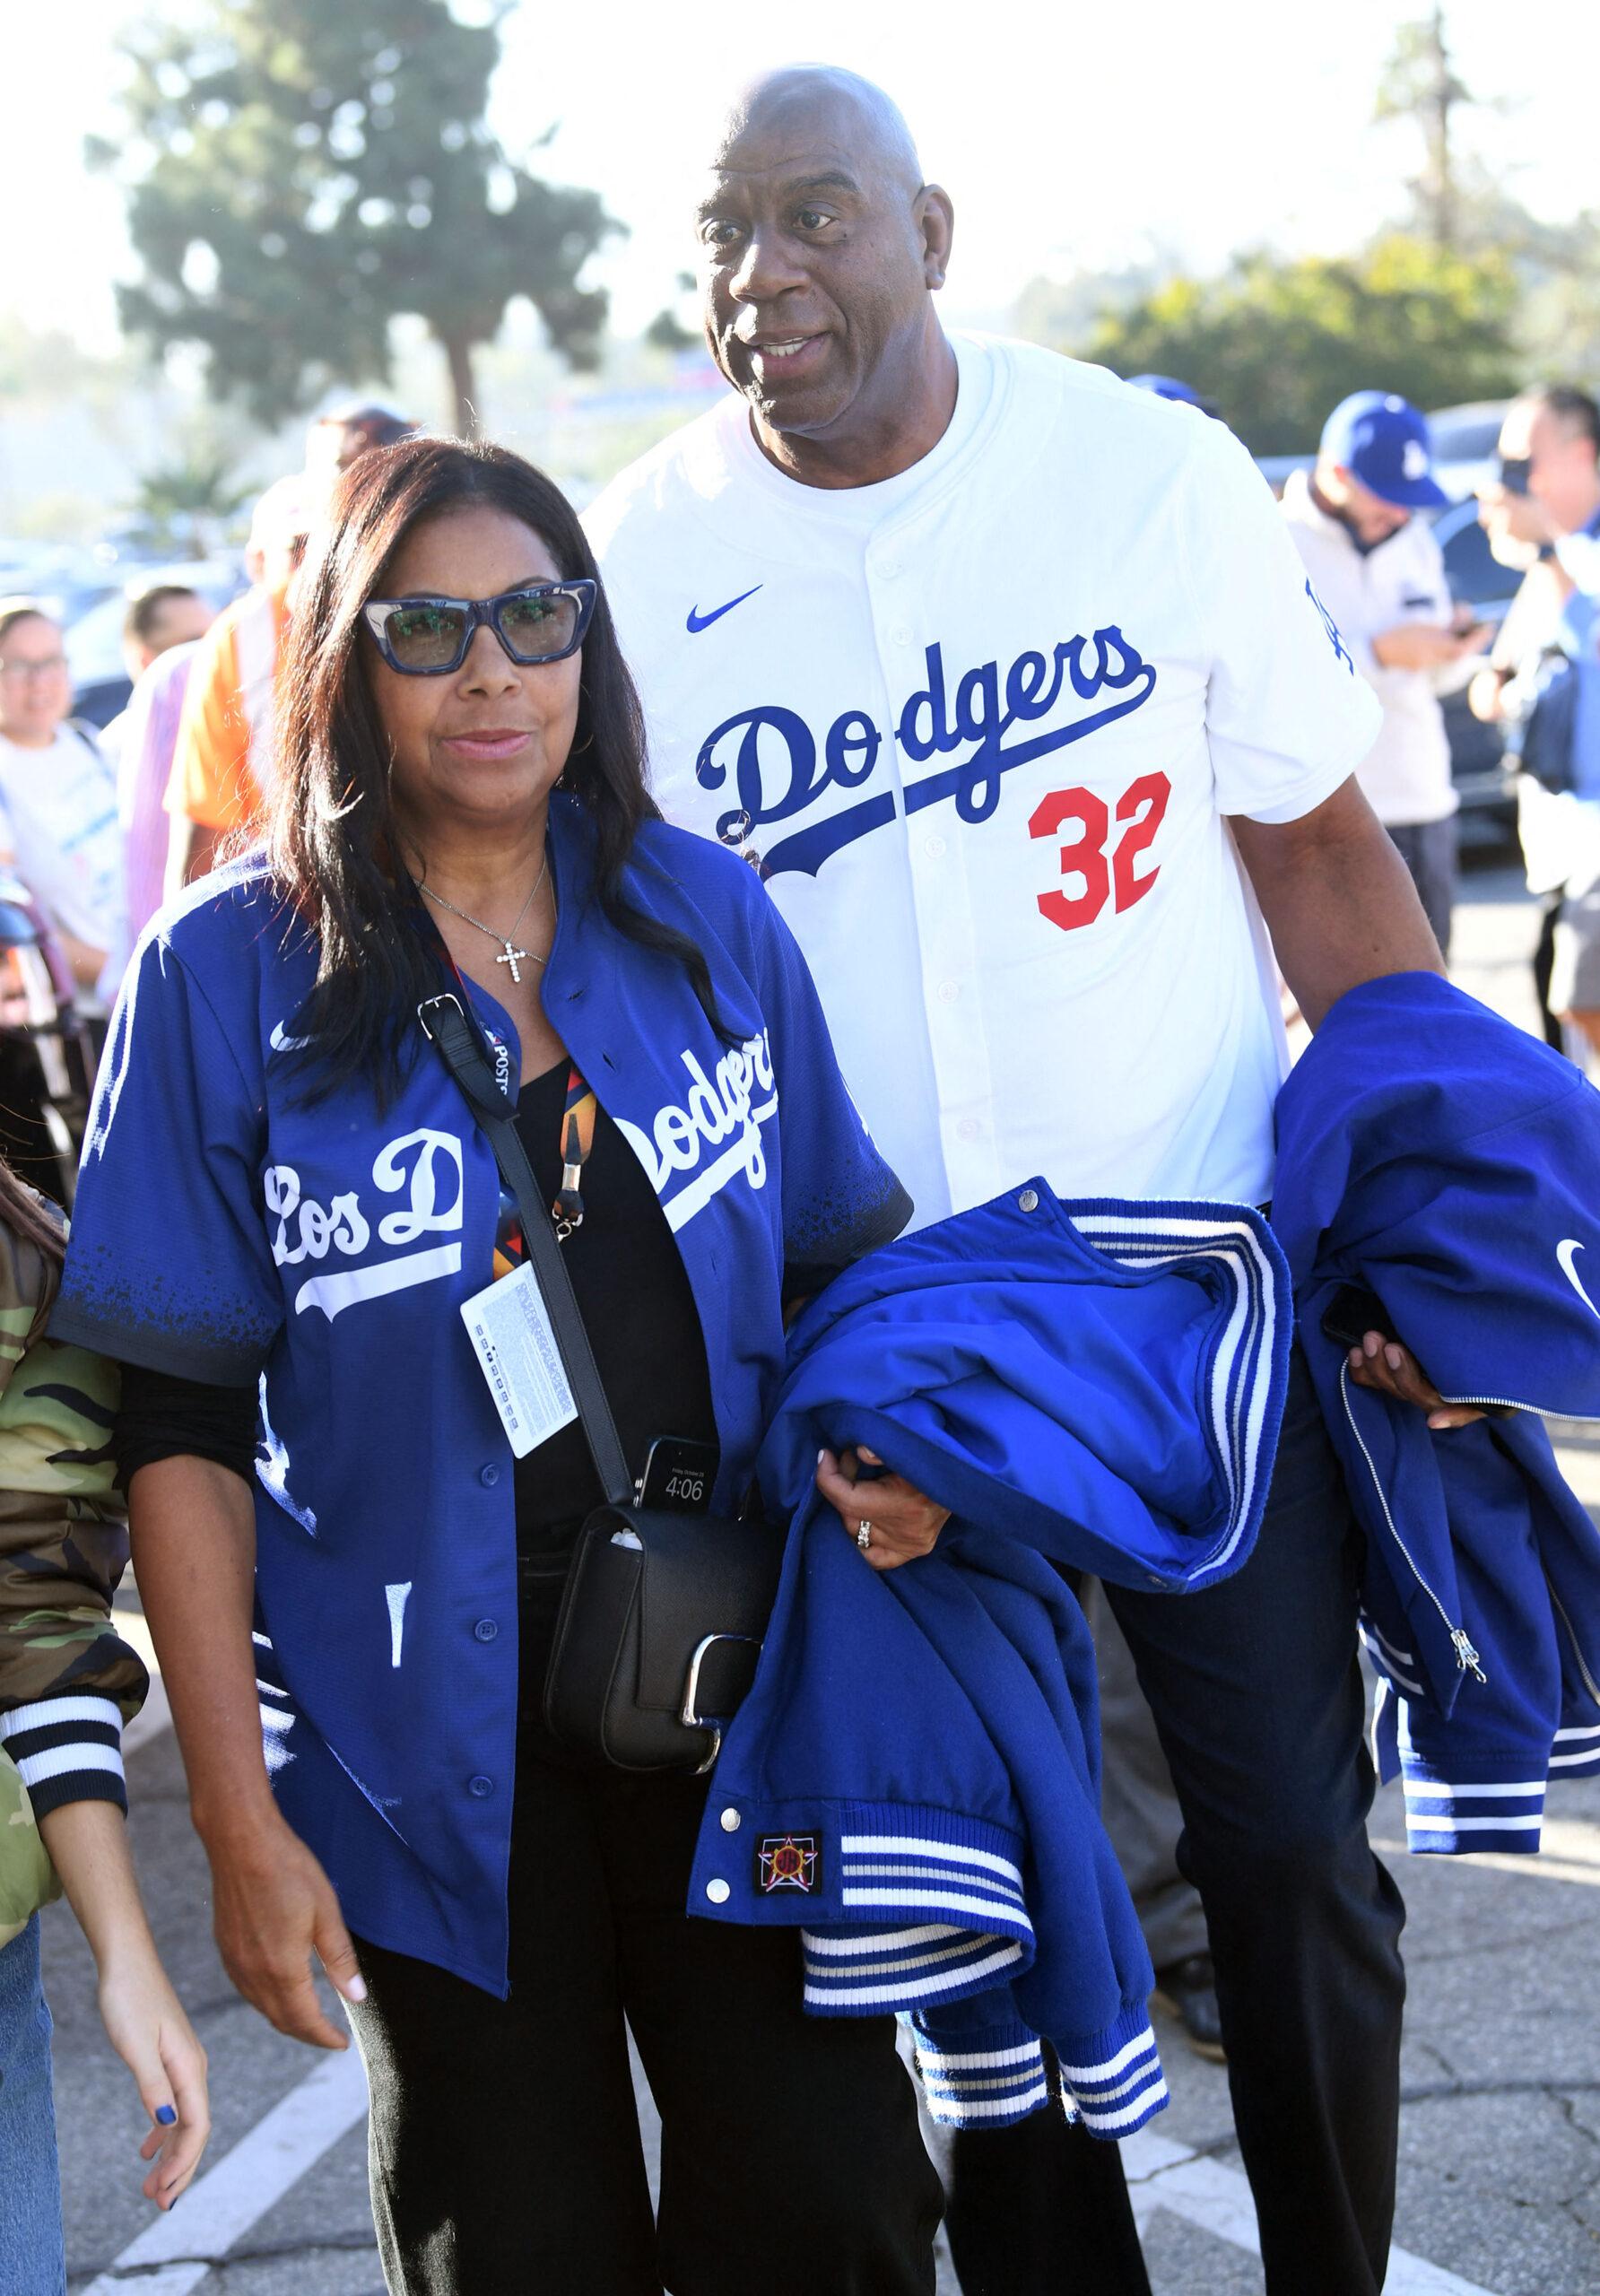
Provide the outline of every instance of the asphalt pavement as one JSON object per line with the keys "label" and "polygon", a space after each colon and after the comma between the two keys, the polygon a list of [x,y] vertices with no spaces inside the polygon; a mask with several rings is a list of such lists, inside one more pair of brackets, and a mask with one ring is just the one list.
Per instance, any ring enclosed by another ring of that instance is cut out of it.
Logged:
{"label": "asphalt pavement", "polygon": [[[1373,1831],[1406,1893],[1410,1982],[1396,2257],[1389,2296],[1592,2296],[1600,2287],[1600,2022],[1595,2005],[1600,1880],[1600,1779],[1555,1789],[1540,1857],[1407,1858],[1397,1792],[1381,1797]],[[100,2031],[90,1959],[69,1914],[59,1905],[45,1915],[47,1983],[56,2018],[56,2065],[71,2296],[383,2296],[365,2187],[364,2089],[358,2058],[317,2055],[276,2035],[233,1994],[212,1944],[206,1866],[187,1823],[181,1766],[158,1695],[128,1753],[135,1849],[160,1945],[210,2054],[215,2134],[199,2180],[169,2218],[158,2218],[138,2194],[141,2117],[133,2086]],[[1156,2296],[1261,2296],[1252,2211],[1232,2133],[1225,2073],[1191,2056],[1172,2027],[1161,2027],[1173,2106],[1124,2149]],[[1478,865],[1468,876],[1457,920],[1457,978],[1524,1026],[1533,1019],[1526,970],[1535,918],[1512,870]],[[1600,1429],[1556,1429],[1568,1475],[1600,1521]],[[1093,2296],[1062,2257],[1061,2296]],[[641,2081],[640,2104],[653,2144],[653,2112]],[[946,2265],[940,2296],[957,2292]]]}

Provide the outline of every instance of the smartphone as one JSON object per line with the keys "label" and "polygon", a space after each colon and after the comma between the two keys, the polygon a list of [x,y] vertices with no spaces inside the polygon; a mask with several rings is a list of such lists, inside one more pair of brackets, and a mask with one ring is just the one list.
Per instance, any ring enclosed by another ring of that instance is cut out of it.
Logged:
{"label": "smartphone", "polygon": [[636,1485],[635,1504],[667,1511],[700,1512],[708,1509],[721,1459],[717,1445],[682,1438],[662,1437],[652,1440],[644,1471]]}
{"label": "smartphone", "polygon": [[1378,1331],[1386,1341],[1397,1341],[1398,1335],[1394,1330],[1380,1300],[1374,1292],[1363,1287],[1346,1284],[1335,1294],[1324,1314],[1321,1327],[1326,1337],[1347,1348],[1360,1346],[1369,1331]]}

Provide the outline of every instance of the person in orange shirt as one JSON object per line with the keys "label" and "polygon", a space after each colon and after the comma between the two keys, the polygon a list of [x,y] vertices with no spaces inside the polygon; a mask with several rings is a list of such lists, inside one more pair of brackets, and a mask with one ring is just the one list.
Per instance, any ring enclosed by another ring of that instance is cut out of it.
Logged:
{"label": "person in orange shirt", "polygon": [[253,586],[222,612],[197,645],[192,662],[165,803],[171,822],[166,885],[168,899],[213,865],[215,849],[224,836],[251,822],[270,789],[274,685],[282,638],[287,623],[287,596],[310,525],[311,493],[302,478],[278,481],[257,503],[246,554]]}
{"label": "person in orange shirt", "polygon": [[323,496],[342,470],[361,454],[412,434],[414,425],[384,407],[362,404],[325,413],[309,426],[305,473],[277,481],[257,502],[245,559],[253,587],[220,614],[194,656],[165,804],[171,822],[165,888],[168,900],[211,868],[222,839],[254,821],[270,793],[273,780],[273,705],[276,665],[288,618],[288,593]]}

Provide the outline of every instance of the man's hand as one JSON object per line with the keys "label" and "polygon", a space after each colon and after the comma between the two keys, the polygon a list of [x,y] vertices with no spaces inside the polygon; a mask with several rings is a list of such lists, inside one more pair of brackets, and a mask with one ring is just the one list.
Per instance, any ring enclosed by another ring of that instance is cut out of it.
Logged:
{"label": "man's hand", "polygon": [[1351,1348],[1348,1358],[1352,1378],[1358,1384],[1425,1411],[1429,1429],[1443,1431],[1462,1426],[1485,1417],[1484,1411],[1468,1405],[1448,1405],[1409,1350],[1375,1330],[1366,1332],[1361,1345]]}
{"label": "man's hand", "polygon": [[1370,641],[1373,656],[1384,668],[1428,671],[1448,667],[1468,656],[1484,650],[1484,632],[1477,627],[1463,630],[1422,622],[1405,622],[1372,637]]}
{"label": "man's hand", "polygon": [[930,1552],[949,1517],[949,1510],[932,1501],[904,1479],[890,1472],[858,1483],[860,1465],[880,1467],[883,1463],[870,1449],[848,1448],[839,1457],[826,1448],[820,1452],[815,1482],[821,1493],[837,1509],[845,1529],[859,1545],[858,1532],[863,1522],[870,1523],[870,1543],[861,1550],[864,1561],[875,1570],[886,1571]]}
{"label": "man's hand", "polygon": [[367,1993],[334,1890],[317,1860],[285,1822],[274,1815],[207,1841],[214,1887],[214,1930],[225,1968],[236,1987],[277,2030],[313,2046],[343,2051],[349,2039],[325,2016],[315,1993],[310,1963],[314,1951],[336,1989],[349,2001],[361,2002]]}

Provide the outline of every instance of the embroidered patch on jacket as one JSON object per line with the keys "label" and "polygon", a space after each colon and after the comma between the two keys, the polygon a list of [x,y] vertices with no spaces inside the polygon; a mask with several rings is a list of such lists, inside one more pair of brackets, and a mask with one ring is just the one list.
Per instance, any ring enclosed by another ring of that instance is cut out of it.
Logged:
{"label": "embroidered patch on jacket", "polygon": [[822,1839],[808,1834],[787,1834],[761,1837],[756,1846],[755,1876],[757,1890],[764,1895],[786,1889],[811,1894],[822,1884]]}

